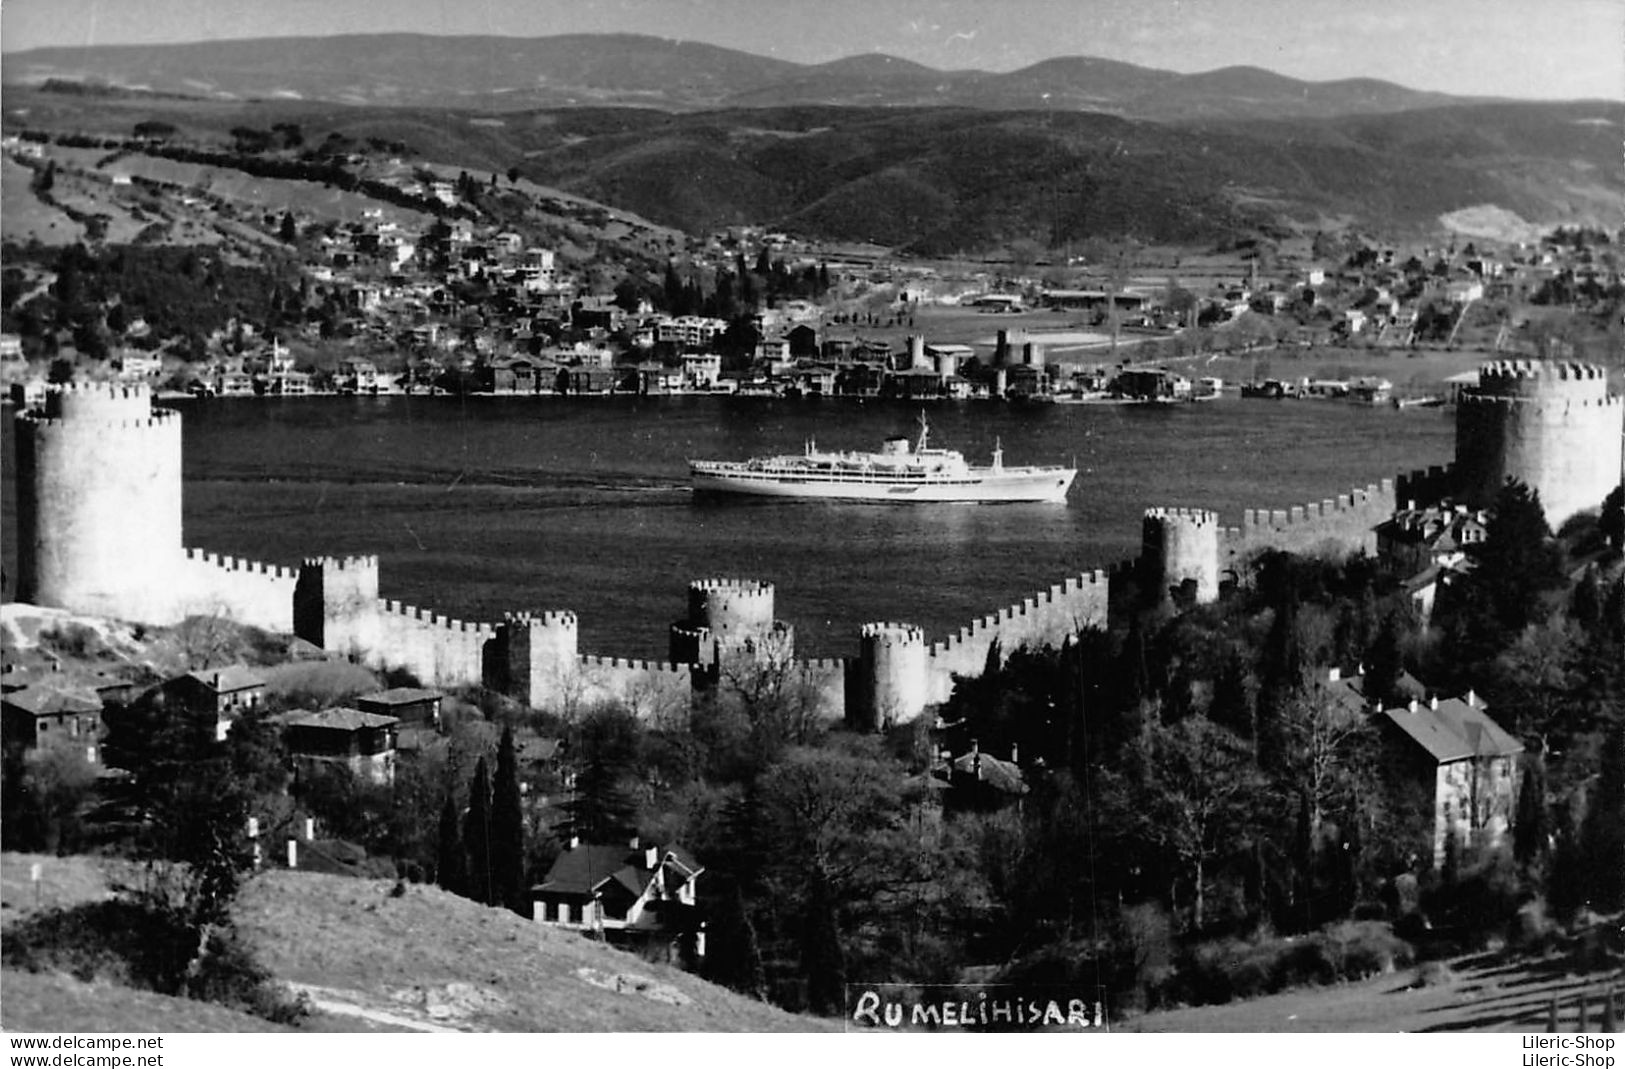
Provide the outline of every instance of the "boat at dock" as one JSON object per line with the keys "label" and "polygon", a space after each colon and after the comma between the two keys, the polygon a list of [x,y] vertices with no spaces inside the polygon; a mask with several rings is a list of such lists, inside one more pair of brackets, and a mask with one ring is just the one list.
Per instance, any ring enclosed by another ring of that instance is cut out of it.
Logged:
{"label": "boat at dock", "polygon": [[803,453],[736,461],[690,460],[692,483],[695,492],[819,499],[894,502],[1064,502],[1077,470],[1061,466],[1004,466],[1001,446],[995,445],[990,466],[971,466],[959,451],[929,447],[929,427],[922,414],[918,439],[911,449],[908,437],[886,438],[879,452],[827,452],[809,441]]}

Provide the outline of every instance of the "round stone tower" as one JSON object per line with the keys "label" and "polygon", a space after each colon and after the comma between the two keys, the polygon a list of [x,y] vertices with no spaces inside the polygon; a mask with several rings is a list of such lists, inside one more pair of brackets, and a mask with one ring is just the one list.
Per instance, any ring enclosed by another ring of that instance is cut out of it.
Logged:
{"label": "round stone tower", "polygon": [[774,620],[774,586],[766,581],[719,578],[693,581],[690,585],[687,618],[671,626],[669,639],[671,660],[678,663],[711,665],[735,655],[789,656],[793,649],[793,631],[786,625]]}
{"label": "round stone tower", "polygon": [[144,385],[87,383],[56,386],[48,391],[43,407],[22,411],[15,416],[18,485],[18,600],[89,614],[158,623],[174,622],[180,609],[177,591],[182,560],[182,453],[180,413],[153,409],[150,390]]}
{"label": "round stone tower", "polygon": [[1464,502],[1476,506],[1490,505],[1507,479],[1517,479],[1539,492],[1549,525],[1555,530],[1575,514],[1599,508],[1607,494],[1620,484],[1625,466],[1625,401],[1608,393],[1606,373],[1598,366],[1571,362],[1497,361],[1481,366],[1479,386],[1462,392],[1456,413],[1456,473]]}
{"label": "round stone tower", "polygon": [[1159,600],[1178,590],[1185,590],[1187,582],[1193,584],[1195,604],[1211,603],[1218,599],[1220,566],[1218,514],[1212,511],[1181,508],[1154,508],[1146,511],[1143,522],[1142,563]]}
{"label": "round stone tower", "polygon": [[863,625],[860,638],[859,674],[855,696],[854,721],[861,727],[874,730],[914,720],[925,710],[928,692],[927,647],[922,629],[910,624],[877,622]]}

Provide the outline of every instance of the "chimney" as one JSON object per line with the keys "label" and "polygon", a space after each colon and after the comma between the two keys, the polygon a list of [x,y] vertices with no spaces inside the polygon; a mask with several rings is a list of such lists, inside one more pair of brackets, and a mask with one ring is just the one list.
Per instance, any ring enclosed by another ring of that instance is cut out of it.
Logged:
{"label": "chimney", "polygon": [[1418,712],[1419,708],[1419,703],[1413,698],[1408,705],[1408,711],[1412,713]]}
{"label": "chimney", "polygon": [[298,840],[290,837],[287,841],[287,862],[290,869],[297,868],[298,852]]}
{"label": "chimney", "polygon": [[1439,704],[1437,695],[1433,695],[1430,700],[1430,709],[1436,711]]}
{"label": "chimney", "polygon": [[1466,696],[1466,702],[1468,706],[1476,708],[1478,704],[1476,693],[1473,689],[1470,688]]}
{"label": "chimney", "polygon": [[1012,764],[1019,764],[1019,747],[1017,743],[1012,743],[1010,760]]}
{"label": "chimney", "polygon": [[636,835],[632,835],[629,841],[629,849],[636,852],[640,847],[640,837]]}
{"label": "chimney", "polygon": [[1341,668],[1334,666],[1329,669],[1328,676],[1328,681],[1335,683],[1341,680]]}
{"label": "chimney", "polygon": [[659,860],[659,849],[655,846],[651,846],[646,848],[644,852],[645,862],[645,868],[650,869],[655,869]]}
{"label": "chimney", "polygon": [[315,820],[311,817],[306,817],[304,824],[304,836],[306,841],[313,842],[315,838]]}
{"label": "chimney", "polygon": [[572,834],[568,841],[568,849],[572,850],[577,849],[580,845],[580,840],[578,836]]}

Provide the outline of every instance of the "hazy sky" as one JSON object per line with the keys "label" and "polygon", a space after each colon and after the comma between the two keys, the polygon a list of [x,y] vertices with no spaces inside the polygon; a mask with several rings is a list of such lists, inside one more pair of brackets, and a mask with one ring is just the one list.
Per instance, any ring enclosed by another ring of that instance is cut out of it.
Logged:
{"label": "hazy sky", "polygon": [[1446,92],[1540,98],[1600,97],[1625,100],[1625,0],[0,0],[0,48],[9,53],[39,46],[174,42],[206,39],[396,31],[534,36],[579,32],[632,32],[703,41],[802,62],[818,62],[865,51],[882,51],[937,67],[1011,70],[1055,55],[1096,55],[1186,72],[1246,63],[1313,80],[1365,75]]}

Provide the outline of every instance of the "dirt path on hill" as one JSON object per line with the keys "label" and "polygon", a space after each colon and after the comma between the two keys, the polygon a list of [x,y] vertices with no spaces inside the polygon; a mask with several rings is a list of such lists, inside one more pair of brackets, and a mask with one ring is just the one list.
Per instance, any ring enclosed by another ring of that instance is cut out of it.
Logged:
{"label": "dirt path on hill", "polygon": [[411,1016],[374,1009],[362,1004],[363,996],[357,993],[296,982],[288,984],[294,993],[306,997],[313,1009],[336,1016],[357,1018],[394,1029],[431,1033],[455,1033],[466,1030],[433,1023]]}

